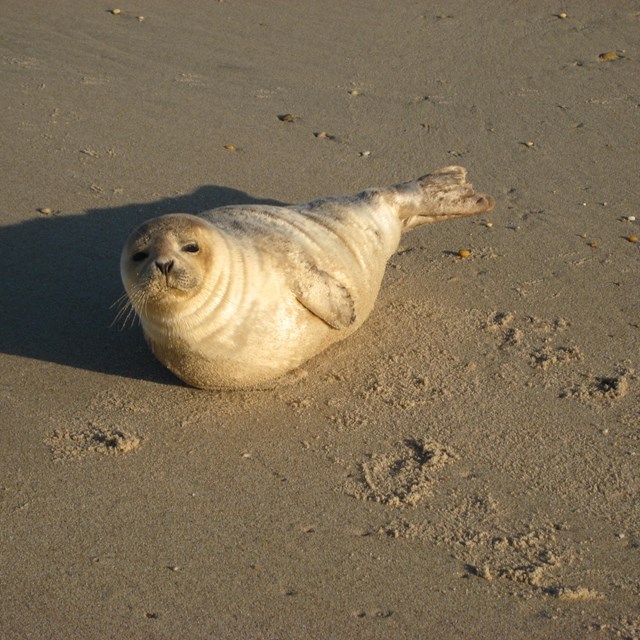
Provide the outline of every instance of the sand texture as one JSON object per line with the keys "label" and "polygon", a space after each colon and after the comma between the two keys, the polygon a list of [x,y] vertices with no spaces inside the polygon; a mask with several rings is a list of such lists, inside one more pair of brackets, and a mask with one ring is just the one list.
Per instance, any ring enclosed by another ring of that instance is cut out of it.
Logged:
{"label": "sand texture", "polygon": [[[625,0],[566,2],[361,1],[127,0],[121,6],[70,0],[56,2],[3,2],[0,40],[2,171],[0,219],[0,397],[0,637],[4,639],[242,639],[640,639],[640,188],[640,5]],[[185,387],[152,358],[133,318],[114,320],[122,292],[118,269],[120,248],[131,229],[147,218],[170,212],[196,213],[233,203],[293,203],[408,180],[447,164],[464,164],[475,187],[496,197],[496,209],[487,216],[427,226],[407,234],[389,264],[375,311],[358,333],[311,361],[298,384],[264,391],[205,392]]]}

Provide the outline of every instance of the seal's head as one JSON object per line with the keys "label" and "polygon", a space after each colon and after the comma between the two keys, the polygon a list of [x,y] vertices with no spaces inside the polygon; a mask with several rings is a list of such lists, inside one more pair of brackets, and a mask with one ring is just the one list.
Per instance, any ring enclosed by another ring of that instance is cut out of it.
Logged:
{"label": "seal's head", "polygon": [[169,214],[145,222],[130,235],[123,248],[120,265],[122,280],[129,299],[138,315],[163,314],[170,313],[194,298],[201,290],[213,267],[214,255],[210,224],[199,218],[188,214]]}

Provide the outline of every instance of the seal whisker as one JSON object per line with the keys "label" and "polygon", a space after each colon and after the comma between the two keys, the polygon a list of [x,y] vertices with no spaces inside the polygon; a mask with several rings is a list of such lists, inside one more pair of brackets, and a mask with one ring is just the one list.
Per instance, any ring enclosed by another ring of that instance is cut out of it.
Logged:
{"label": "seal whisker", "polygon": [[129,293],[125,292],[117,298],[110,306],[109,308],[111,309],[124,303],[126,304],[127,303],[129,298]]}
{"label": "seal whisker", "polygon": [[131,328],[135,323],[135,318],[139,318],[135,308],[136,304],[144,300],[148,297],[143,289],[137,287],[132,290],[130,294],[125,293],[116,300],[110,307],[119,306],[116,314],[109,326],[112,327],[122,320],[120,331],[125,330],[131,318]]}
{"label": "seal whisker", "polygon": [[134,306],[130,305],[126,316],[123,321],[122,328],[124,331],[127,327],[130,321],[130,329],[135,325],[136,321],[140,322],[139,315],[138,315]]}
{"label": "seal whisker", "polygon": [[[119,307],[114,317],[109,326],[112,327],[117,324],[122,317],[127,313],[127,315],[132,306],[130,301],[128,298],[124,300],[120,299],[116,302],[119,306]],[[115,303],[109,308],[113,308],[116,303]],[[123,329],[124,325],[119,328]]]}
{"label": "seal whisker", "polygon": [[135,313],[133,306],[134,305],[128,304],[122,307],[122,308],[114,318],[110,326],[113,326],[122,321],[119,327],[121,331],[127,328],[128,321],[130,316],[132,312]]}

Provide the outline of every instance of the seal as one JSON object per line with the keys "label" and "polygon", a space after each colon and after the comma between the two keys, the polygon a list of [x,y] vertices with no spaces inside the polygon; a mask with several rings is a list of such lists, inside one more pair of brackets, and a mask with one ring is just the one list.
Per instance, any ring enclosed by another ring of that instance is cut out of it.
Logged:
{"label": "seal", "polygon": [[403,232],[428,223],[489,212],[495,204],[491,196],[473,191],[463,167],[447,166],[419,179],[379,189],[370,189],[353,196],[323,198],[298,206],[241,205],[221,207],[199,215],[169,214],[145,222],[130,235],[123,248],[120,267],[128,302],[139,318],[149,347],[158,359],[187,384],[204,389],[258,387],[289,373],[336,341],[346,338],[362,325],[374,307],[388,259],[396,252]]}

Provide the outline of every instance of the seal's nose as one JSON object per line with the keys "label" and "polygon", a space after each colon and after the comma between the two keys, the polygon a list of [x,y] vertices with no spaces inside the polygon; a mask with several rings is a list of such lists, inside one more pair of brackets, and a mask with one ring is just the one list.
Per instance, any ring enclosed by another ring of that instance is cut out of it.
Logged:
{"label": "seal's nose", "polygon": [[156,267],[160,270],[162,274],[166,276],[172,268],[175,261],[171,259],[166,261],[156,260],[155,263]]}

